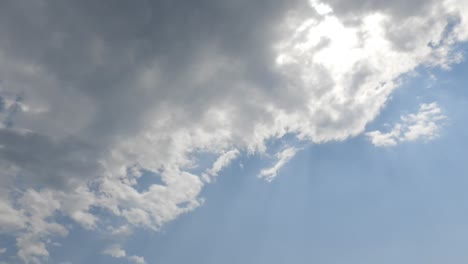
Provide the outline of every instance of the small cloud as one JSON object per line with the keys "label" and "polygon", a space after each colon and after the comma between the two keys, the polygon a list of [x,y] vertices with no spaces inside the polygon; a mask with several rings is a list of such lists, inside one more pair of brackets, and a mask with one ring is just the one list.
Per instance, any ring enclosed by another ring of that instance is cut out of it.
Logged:
{"label": "small cloud", "polygon": [[140,256],[138,256],[132,255],[134,256],[129,256],[127,259],[131,262],[137,264],[146,264],[146,262],[144,258]]}
{"label": "small cloud", "polygon": [[0,248],[0,254],[2,254],[6,253],[7,249],[5,248]]}
{"label": "small cloud", "polygon": [[128,260],[129,262],[137,264],[146,264],[146,262],[144,258],[140,256],[133,255],[131,256],[127,256],[126,252],[120,245],[116,244],[114,244],[109,247],[102,252],[104,254],[110,256],[114,258],[124,258]]}
{"label": "small cloud", "polygon": [[237,149],[233,149],[233,150],[228,151],[219,156],[210,169],[208,169],[204,175],[204,177],[205,181],[210,182],[211,180],[209,176],[216,177],[222,169],[223,169],[227,166],[236,158],[237,158],[240,153]]}
{"label": "small cloud", "polygon": [[110,226],[108,228],[112,235],[117,236],[128,236],[132,234],[132,230],[129,225],[123,225],[117,228]]}
{"label": "small cloud", "polygon": [[115,258],[122,258],[126,256],[126,253],[124,249],[122,249],[120,245],[116,244],[114,244],[109,247],[102,252],[103,254],[108,255]]}
{"label": "small cloud", "polygon": [[294,157],[297,152],[298,149],[297,149],[293,147],[289,147],[276,154],[277,161],[275,165],[269,168],[261,170],[259,177],[264,179],[268,181],[272,181],[276,176],[278,171],[293,157]]}
{"label": "small cloud", "polygon": [[327,15],[333,12],[333,10],[330,5],[324,3],[316,0],[312,0],[308,2],[310,3],[310,4],[315,10],[319,15]]}
{"label": "small cloud", "polygon": [[401,122],[395,124],[389,132],[385,133],[377,130],[375,131],[367,132],[366,135],[376,147],[387,147],[396,145],[399,143],[407,141],[426,140],[431,140],[437,137],[440,129],[442,120],[446,119],[446,116],[442,114],[442,111],[436,102],[428,104],[421,104],[418,113],[401,116]]}

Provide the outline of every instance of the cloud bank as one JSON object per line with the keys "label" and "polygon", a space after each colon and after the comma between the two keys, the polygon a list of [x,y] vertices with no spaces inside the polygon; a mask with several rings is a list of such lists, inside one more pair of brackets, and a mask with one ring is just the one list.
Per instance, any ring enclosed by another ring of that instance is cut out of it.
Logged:
{"label": "cloud bank", "polygon": [[[157,230],[165,223],[200,206],[203,202],[200,192],[206,183],[239,155],[269,152],[266,142],[291,134],[301,140],[317,143],[346,139],[363,133],[367,124],[377,116],[398,84],[399,77],[420,67],[449,67],[463,58],[456,45],[468,39],[468,3],[462,0],[412,1],[332,0],[327,2],[309,1],[170,1],[3,1],[0,6],[0,232],[16,238],[19,258],[26,263],[38,263],[49,258],[47,237],[67,236],[68,228],[59,221],[59,214],[89,230],[118,230],[104,222],[94,208],[98,208],[134,227],[142,227]],[[390,138],[420,138],[421,125],[417,115],[409,118],[407,131]],[[203,165],[196,161],[199,153],[208,153],[216,158],[198,174],[194,169]],[[156,182],[143,189],[139,188],[143,172],[152,172]],[[294,154],[278,153],[281,165]],[[264,172],[268,179],[277,174],[275,169]]]}

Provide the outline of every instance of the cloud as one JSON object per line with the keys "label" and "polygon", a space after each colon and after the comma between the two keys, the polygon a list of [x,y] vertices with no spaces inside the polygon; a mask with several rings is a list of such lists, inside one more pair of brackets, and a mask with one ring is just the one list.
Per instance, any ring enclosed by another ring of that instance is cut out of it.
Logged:
{"label": "cloud", "polygon": [[3,254],[7,252],[7,249],[5,248],[0,248],[0,254]]}
{"label": "cloud", "polygon": [[13,232],[20,229],[24,227],[26,223],[23,214],[19,211],[14,209],[10,203],[7,201],[4,200],[0,201],[0,231],[4,233],[8,233]]}
{"label": "cloud", "polygon": [[25,131],[6,128],[0,130],[0,163],[5,167],[13,167],[17,173],[22,175],[20,182],[27,186],[45,187],[63,190],[68,187],[75,188],[77,181],[81,182],[83,179],[95,177],[99,170],[99,165],[97,162],[97,155],[93,147],[72,138],[59,142],[55,141],[48,137],[31,131]]}
{"label": "cloud", "polygon": [[277,162],[271,167],[266,169],[262,169],[259,175],[259,177],[260,177],[268,181],[272,181],[276,176],[278,172],[289,160],[293,158],[298,150],[299,149],[297,149],[293,147],[289,147],[276,154]]}
{"label": "cloud", "polygon": [[235,150],[231,150],[221,154],[213,164],[211,168],[207,170],[207,174],[203,174],[202,177],[208,182],[212,181],[209,177],[209,176],[213,177],[217,176],[222,169],[228,165],[236,158],[237,158],[240,153],[236,148]]}
{"label": "cloud", "polygon": [[137,264],[145,264],[146,262],[144,258],[140,256],[133,255],[131,256],[127,256],[126,251],[119,246],[121,245],[115,244],[109,247],[102,252],[104,254],[110,256],[114,258],[126,258],[129,262]]}
{"label": "cloud", "polygon": [[132,230],[130,226],[128,225],[123,225],[119,227],[114,228],[116,227],[109,226],[108,228],[110,231],[112,235],[117,236],[128,236],[132,234]]}
{"label": "cloud", "polygon": [[[101,210],[133,227],[143,227],[157,231],[166,223],[204,203],[200,193],[207,181],[193,171],[200,153],[214,154],[217,161],[199,170],[212,177],[239,155],[268,152],[266,143],[290,134],[316,144],[349,138],[363,133],[367,124],[375,119],[398,84],[399,77],[420,67],[448,67],[462,58],[456,44],[468,40],[467,1],[454,0],[414,2],[357,0],[303,1],[177,1],[118,1],[35,2],[9,1],[0,4],[0,98],[0,231],[17,238],[18,255],[26,262],[45,260],[48,255],[46,237],[66,235],[67,230],[56,215],[71,219],[89,230],[103,229]],[[279,154],[277,165],[260,173],[268,180],[293,155],[289,152]],[[142,191],[137,188],[143,170],[161,177]],[[403,138],[421,138],[422,127],[407,128]]]}
{"label": "cloud", "polygon": [[24,217],[26,223],[23,232],[17,235],[16,239],[17,245],[19,249],[17,255],[24,263],[40,263],[42,258],[47,258],[49,254],[46,243],[43,239],[44,237],[57,236],[65,236],[68,234],[68,230],[62,225],[50,219],[57,213],[60,207],[60,202],[54,199],[54,193],[50,191],[46,191],[40,192],[30,189],[18,200],[21,207],[26,213]]}
{"label": "cloud", "polygon": [[121,246],[116,244],[109,247],[102,252],[103,254],[116,258],[122,258],[126,256],[126,252],[120,247]]}
{"label": "cloud", "polygon": [[423,140],[427,141],[436,138],[441,127],[441,123],[446,117],[436,102],[428,104],[421,104],[418,113],[406,115],[401,117],[401,123],[397,123],[393,126],[392,130],[386,133],[377,130],[365,133],[368,138],[369,137],[373,144],[380,147],[394,146],[401,142],[410,141]]}
{"label": "cloud", "polygon": [[132,256],[129,256],[128,259],[130,262],[137,264],[145,264],[146,262],[144,258],[140,256],[135,256],[136,255]]}

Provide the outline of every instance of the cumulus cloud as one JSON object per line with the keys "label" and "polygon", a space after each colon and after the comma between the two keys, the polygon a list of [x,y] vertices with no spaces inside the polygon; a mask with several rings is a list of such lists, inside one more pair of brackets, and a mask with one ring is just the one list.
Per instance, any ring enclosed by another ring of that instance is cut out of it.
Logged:
{"label": "cumulus cloud", "polygon": [[44,237],[59,236],[64,236],[68,234],[68,230],[62,225],[50,219],[57,213],[61,203],[56,199],[54,199],[54,194],[49,191],[40,192],[30,189],[19,199],[20,206],[25,212],[25,220],[26,224],[24,228],[25,230],[16,237],[17,245],[19,249],[17,254],[20,259],[26,263],[40,263],[41,259],[49,257],[49,253],[47,249],[46,241],[44,241]]}
{"label": "cumulus cloud", "polygon": [[[3,1],[0,5],[0,209],[0,232],[16,237],[19,257],[26,262],[38,262],[48,257],[46,237],[67,235],[67,228],[55,217],[59,214],[90,230],[103,228],[98,208],[131,226],[159,230],[162,225],[202,205],[201,190],[206,183],[239,155],[267,152],[267,142],[293,133],[298,139],[316,143],[345,139],[363,133],[367,124],[377,116],[394,89],[398,86],[398,77],[421,66],[446,68],[462,59],[457,44],[468,39],[468,4],[463,0],[415,1],[332,0],[328,1],[284,0],[262,1],[172,1],[105,1]],[[214,154],[217,160],[202,170],[201,176],[194,172],[199,152]],[[291,149],[278,155],[278,164],[261,172],[267,180],[296,152]],[[137,189],[143,170],[158,175],[158,180],[144,189]],[[420,138],[423,128],[415,126],[401,135],[406,138]]]}
{"label": "cumulus cloud", "polygon": [[386,133],[377,130],[375,131],[367,132],[365,136],[369,137],[373,144],[380,147],[393,146],[399,143],[407,141],[423,140],[427,141],[436,138],[441,127],[441,123],[446,117],[436,102],[433,102],[429,104],[421,104],[418,113],[401,116],[401,123],[396,123],[390,131]]}

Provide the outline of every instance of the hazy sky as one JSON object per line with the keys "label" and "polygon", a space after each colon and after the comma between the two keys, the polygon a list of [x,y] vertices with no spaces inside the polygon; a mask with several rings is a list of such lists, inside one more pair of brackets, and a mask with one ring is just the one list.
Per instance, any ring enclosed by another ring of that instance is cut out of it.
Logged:
{"label": "hazy sky", "polygon": [[414,1],[346,0],[171,1],[167,0],[101,1],[9,0],[0,2],[0,263],[146,263],[151,264],[220,263],[417,264],[464,263],[468,262],[468,180],[466,176],[468,101],[467,78],[468,0],[418,0]]}

